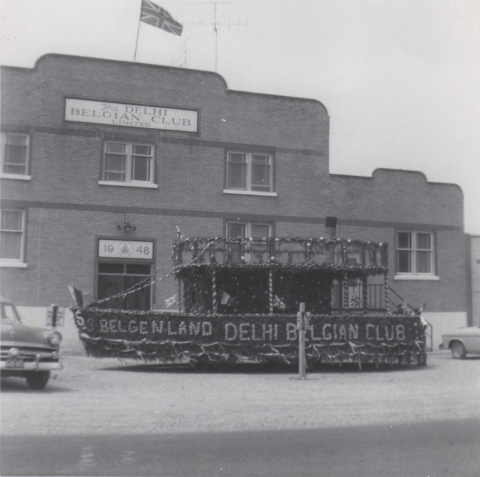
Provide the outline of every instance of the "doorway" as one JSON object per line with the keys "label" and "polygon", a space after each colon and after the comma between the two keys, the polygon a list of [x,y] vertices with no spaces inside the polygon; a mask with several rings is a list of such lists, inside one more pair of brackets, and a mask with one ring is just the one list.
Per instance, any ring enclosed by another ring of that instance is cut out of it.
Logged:
{"label": "doorway", "polygon": [[[108,262],[98,262],[97,299],[100,300],[117,295],[128,290],[135,285],[147,279],[151,274],[151,264]],[[146,284],[140,289],[126,295],[115,297],[99,305],[103,308],[149,311],[151,306],[151,286]]]}

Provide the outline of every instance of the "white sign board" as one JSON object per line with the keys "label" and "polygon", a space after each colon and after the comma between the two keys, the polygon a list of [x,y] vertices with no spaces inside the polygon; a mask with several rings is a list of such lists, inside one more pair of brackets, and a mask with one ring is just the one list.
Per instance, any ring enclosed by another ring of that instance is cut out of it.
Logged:
{"label": "white sign board", "polygon": [[136,241],[114,240],[105,240],[101,239],[99,242],[98,256],[102,258],[118,258],[141,259],[146,259],[151,260],[153,257],[153,242],[149,241]]}
{"label": "white sign board", "polygon": [[169,108],[153,106],[146,106],[76,99],[67,98],[65,106],[65,120],[70,121],[131,127],[193,132],[197,132],[198,112],[194,110],[189,110]]}

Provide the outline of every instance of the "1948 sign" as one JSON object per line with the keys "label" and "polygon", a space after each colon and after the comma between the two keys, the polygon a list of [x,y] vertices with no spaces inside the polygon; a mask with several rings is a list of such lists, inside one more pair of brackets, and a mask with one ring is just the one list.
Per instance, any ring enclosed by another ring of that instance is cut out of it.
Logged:
{"label": "1948 sign", "polygon": [[109,258],[121,258],[144,259],[152,260],[153,256],[153,242],[149,241],[136,241],[114,240],[107,240],[101,239],[99,242],[98,256],[102,258],[108,257]]}

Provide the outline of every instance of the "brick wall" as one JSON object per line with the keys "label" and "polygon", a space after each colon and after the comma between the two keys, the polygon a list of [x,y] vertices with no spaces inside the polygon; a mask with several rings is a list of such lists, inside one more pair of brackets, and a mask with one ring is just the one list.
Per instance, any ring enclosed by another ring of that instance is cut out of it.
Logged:
{"label": "brick wall", "polygon": [[[43,306],[54,302],[66,307],[71,301],[65,285],[71,283],[95,297],[96,241],[99,237],[125,237],[116,227],[126,219],[138,228],[128,239],[156,240],[156,267],[169,258],[177,224],[186,236],[224,235],[225,220],[246,219],[273,222],[277,236],[324,236],[324,217],[338,216],[337,235],[390,243],[390,283],[415,306],[427,302],[428,310],[449,311],[466,310],[466,243],[463,231],[463,194],[456,185],[429,183],[423,173],[380,169],[370,178],[329,175],[329,119],[325,108],[319,101],[241,92],[228,90],[224,79],[214,73],[150,65],[55,55],[41,57],[34,70],[4,67],[2,73],[2,130],[29,132],[31,139],[31,181],[2,180],[3,204],[28,209],[27,250],[27,269],[1,268],[3,293],[23,305]],[[66,97],[199,110],[200,124],[199,134],[69,122],[63,121]],[[111,186],[98,184],[104,140],[146,141],[155,145],[156,189]],[[271,152],[275,159],[275,179],[277,198],[224,194],[225,152],[236,149]],[[435,235],[439,281],[414,282],[394,281],[394,241],[396,228],[431,230]],[[156,285],[154,308],[164,308],[164,300],[175,293],[176,285],[170,280]]]}

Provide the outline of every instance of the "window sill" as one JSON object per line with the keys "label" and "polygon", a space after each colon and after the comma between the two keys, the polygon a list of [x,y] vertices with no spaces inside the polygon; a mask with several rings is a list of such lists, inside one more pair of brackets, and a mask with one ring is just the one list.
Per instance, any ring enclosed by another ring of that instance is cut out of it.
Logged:
{"label": "window sill", "polygon": [[141,188],[154,189],[158,189],[158,184],[148,183],[143,184],[135,183],[114,182],[110,181],[99,181],[98,184],[101,185],[113,186],[128,187]]}
{"label": "window sill", "polygon": [[277,197],[277,193],[275,192],[267,192],[255,191],[251,191],[224,189],[223,192],[225,194],[243,195],[258,196],[273,197]]}
{"label": "window sill", "polygon": [[17,262],[11,261],[13,262],[5,261],[0,261],[0,267],[3,268],[27,268],[27,263],[21,262]]}
{"label": "window sill", "polygon": [[439,276],[435,276],[431,275],[432,276],[426,275],[395,275],[393,280],[409,280],[416,281],[414,280],[432,281],[436,281],[440,280]]}
{"label": "window sill", "polygon": [[29,181],[31,180],[31,176],[30,175],[16,174],[0,173],[0,178],[3,179],[7,179],[20,180]]}

